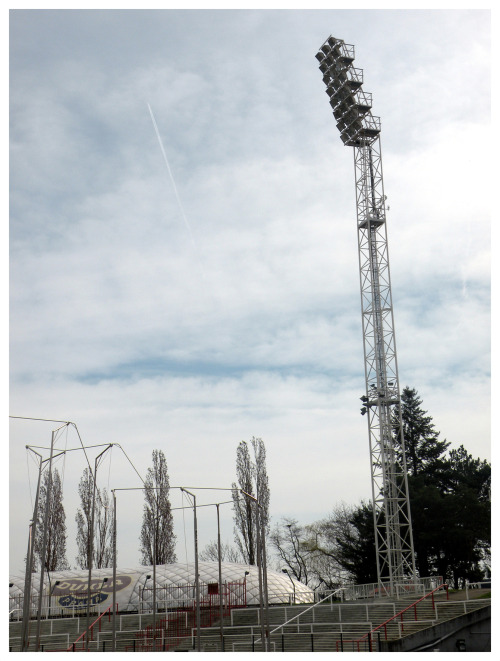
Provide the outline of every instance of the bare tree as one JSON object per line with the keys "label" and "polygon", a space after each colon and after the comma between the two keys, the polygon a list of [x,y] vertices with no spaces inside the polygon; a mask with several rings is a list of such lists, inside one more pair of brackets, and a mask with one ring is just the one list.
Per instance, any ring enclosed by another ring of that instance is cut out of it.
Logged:
{"label": "bare tree", "polygon": [[334,589],[344,581],[352,577],[346,568],[344,561],[345,547],[349,545],[355,531],[352,520],[356,513],[356,508],[342,502],[334,507],[332,511],[326,518],[304,527],[304,546],[311,554],[311,569],[310,574],[316,582],[316,586]]}
{"label": "bare tree", "polygon": [[[59,472],[55,468],[52,477],[51,493],[49,507],[47,527],[47,538],[45,560],[45,570],[50,571],[70,569],[66,556],[66,534],[65,513],[63,503],[62,486]],[[38,515],[34,548],[36,563],[41,565],[42,560],[41,555],[43,543],[44,518],[49,486],[49,473],[46,472],[40,487]]]}
{"label": "bare tree", "polygon": [[314,589],[319,588],[334,589],[348,578],[348,573],[343,566],[342,544],[352,532],[353,527],[351,521],[355,509],[342,503],[335,507],[330,515],[323,520],[306,525],[300,525],[295,519],[283,518],[280,523],[275,526],[270,536],[270,542],[276,553],[280,568],[286,568],[289,574]]}
{"label": "bare tree", "polygon": [[94,542],[94,559],[93,564],[95,568],[102,568],[111,567],[113,563],[113,542],[114,516],[108,491],[104,489],[98,489],[96,495],[96,509],[94,519],[94,529],[95,533]]}
{"label": "bare tree", "polygon": [[279,560],[279,568],[286,569],[290,573],[299,581],[309,586],[310,576],[312,569],[312,555],[314,552],[309,549],[306,543],[306,530],[294,519],[284,517],[279,524],[275,525],[270,535],[270,541],[276,552]]}
{"label": "bare tree", "polygon": [[244,561],[251,565],[257,564],[257,515],[255,501],[241,494],[240,490],[257,499],[259,506],[259,513],[261,528],[266,536],[269,532],[269,508],[270,496],[266,464],[266,451],[263,439],[252,437],[251,442],[254,458],[252,459],[248,445],[246,441],[241,441],[237,448],[236,461],[236,467],[237,483],[232,483],[233,493],[233,506],[235,527],[234,531],[236,545]]}
{"label": "bare tree", "polygon": [[[241,563],[243,559],[238,549],[227,543],[221,543],[221,562],[237,563]],[[216,540],[211,540],[199,554],[199,558],[201,561],[214,562],[218,562],[218,545]]]}
{"label": "bare tree", "polygon": [[[92,562],[93,568],[104,568],[112,566],[113,554],[112,547],[114,526],[113,513],[110,503],[110,499],[107,490],[96,487],[94,514],[94,532]],[[82,569],[88,569],[89,565],[90,549],[89,531],[91,526],[92,506],[94,487],[94,479],[91,471],[85,467],[78,487],[81,505],[77,512],[75,519],[77,524],[77,542],[78,554],[76,558],[78,566]]]}
{"label": "bare tree", "polygon": [[175,548],[175,536],[173,530],[173,519],[169,497],[169,480],[167,464],[164,454],[161,450],[153,450],[152,455],[153,466],[148,469],[145,482],[145,501],[140,539],[141,543],[142,564],[146,565],[175,563],[176,559]]}

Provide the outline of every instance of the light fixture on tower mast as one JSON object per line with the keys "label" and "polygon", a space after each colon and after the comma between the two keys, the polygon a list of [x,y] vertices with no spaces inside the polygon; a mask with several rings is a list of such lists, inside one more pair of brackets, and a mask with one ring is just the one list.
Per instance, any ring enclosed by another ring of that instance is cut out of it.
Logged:
{"label": "light fixture on tower mast", "polygon": [[372,115],[372,95],[363,91],[363,70],[354,67],[354,46],[329,36],[316,55],[342,142],[354,149],[355,181],[362,322],[366,389],[361,412],[367,415],[369,436],[377,573],[380,589],[394,594],[397,584],[415,578],[415,562],[404,443],[391,288],[380,139],[380,118]]}

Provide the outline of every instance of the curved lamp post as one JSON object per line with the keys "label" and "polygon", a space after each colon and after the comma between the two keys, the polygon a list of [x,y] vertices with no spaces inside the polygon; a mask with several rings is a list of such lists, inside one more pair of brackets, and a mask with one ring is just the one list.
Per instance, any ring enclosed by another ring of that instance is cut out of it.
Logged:
{"label": "curved lamp post", "polygon": [[292,583],[293,587],[293,603],[295,606],[296,598],[296,591],[295,584],[288,569],[283,567],[282,572],[286,574]]}

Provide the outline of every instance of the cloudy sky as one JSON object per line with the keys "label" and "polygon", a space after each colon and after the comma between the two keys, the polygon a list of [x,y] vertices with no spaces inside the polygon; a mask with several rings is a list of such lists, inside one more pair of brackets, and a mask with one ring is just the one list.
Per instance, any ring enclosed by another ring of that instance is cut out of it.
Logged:
{"label": "cloudy sky", "polygon": [[[340,501],[355,504],[371,495],[367,424],[359,409],[364,383],[352,151],[341,144],[314,54],[330,34],[356,46],[356,66],[364,69],[364,89],[374,94],[374,113],[382,118],[382,145],[400,381],[417,389],[443,438],[479,457],[490,459],[490,214],[488,192],[490,113],[490,12],[453,10],[146,10],[14,10],[10,16],[10,415],[75,422],[85,445],[120,443],[104,455],[97,482],[105,488],[136,488],[140,482],[131,464],[144,475],[155,447],[166,453],[172,486],[229,488],[234,478],[237,443],[259,436],[266,442],[273,522],[290,515],[305,524],[324,516]],[[37,468],[25,445],[48,446],[55,423],[10,420],[10,570],[22,571]],[[142,495],[125,490],[118,495],[119,565],[137,565]],[[86,461],[80,450],[56,462],[63,475],[70,564],[74,564],[77,485]],[[192,553],[192,513],[178,509],[175,520],[180,562]],[[215,507],[200,510],[200,546],[216,536]],[[198,505],[226,501],[227,491],[198,490]],[[231,507],[222,506],[222,539],[232,542]],[[57,435],[57,448],[74,448],[79,442],[74,429]],[[173,507],[188,505],[178,489],[171,490]],[[91,463],[103,447],[87,450]]]}

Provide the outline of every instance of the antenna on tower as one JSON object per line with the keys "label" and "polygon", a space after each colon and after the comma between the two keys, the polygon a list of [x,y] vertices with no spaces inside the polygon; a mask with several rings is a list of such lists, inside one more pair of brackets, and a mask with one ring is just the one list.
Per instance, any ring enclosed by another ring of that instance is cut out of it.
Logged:
{"label": "antenna on tower", "polygon": [[[386,222],[386,216],[380,141],[381,124],[379,117],[372,115],[372,95],[362,90],[363,70],[352,66],[355,58],[354,46],[330,35],[316,55],[342,142],[354,150],[356,204],[366,393],[361,399],[363,403],[362,414],[367,414],[370,452],[373,507],[378,584],[383,592],[395,594],[395,586],[408,578],[415,579],[416,573],[405,455],[391,288]],[[396,441],[400,448],[396,452]]]}

